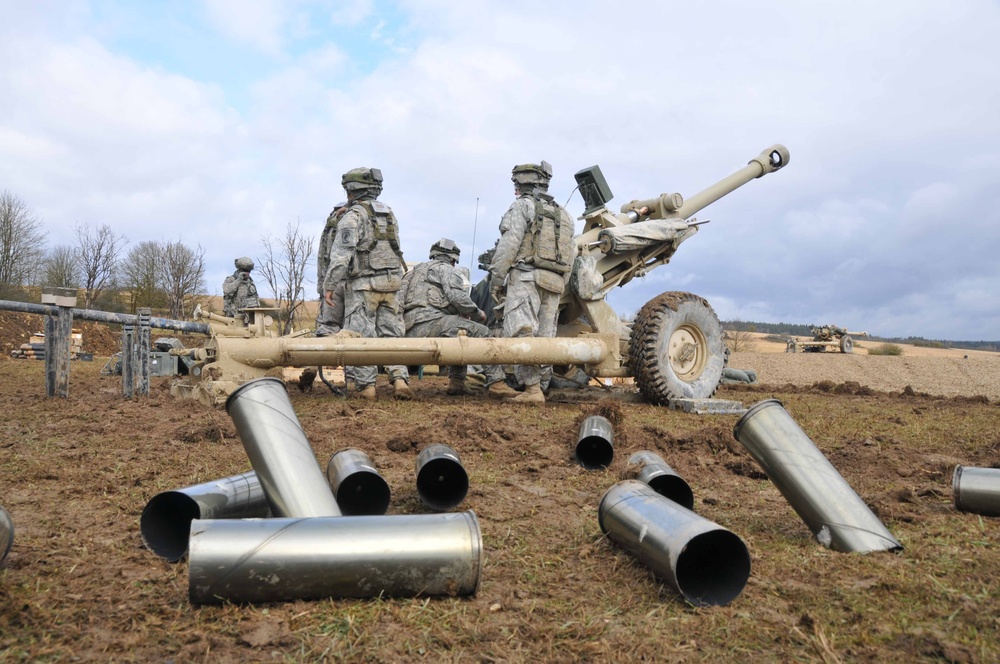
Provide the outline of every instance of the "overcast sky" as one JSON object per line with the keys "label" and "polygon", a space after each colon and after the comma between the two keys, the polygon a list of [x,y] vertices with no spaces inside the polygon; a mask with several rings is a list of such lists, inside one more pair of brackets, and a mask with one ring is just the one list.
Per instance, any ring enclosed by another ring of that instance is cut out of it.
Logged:
{"label": "overcast sky", "polygon": [[[344,198],[339,176],[353,166],[379,166],[386,177],[382,199],[397,212],[406,259],[425,260],[430,243],[444,235],[460,243],[464,265],[497,239],[499,219],[513,198],[509,172],[513,164],[547,159],[556,169],[551,190],[561,204],[570,196],[575,171],[598,163],[615,195],[612,210],[630,200],[674,191],[689,197],[739,168],[769,145],[782,142],[792,154],[788,168],[753,182],[696,215],[710,221],[664,266],[614,292],[610,302],[627,314],[664,290],[686,290],[706,297],[722,319],[839,325],[883,335],[959,340],[1000,340],[1000,5],[994,0],[599,2],[435,0],[260,0],[146,1],[0,0],[0,187],[22,198],[43,222],[51,246],[72,244],[75,224],[109,225],[131,242],[180,240],[206,249],[208,290],[218,294],[236,256],[261,257],[261,236],[282,236],[290,223],[317,239],[332,205]],[[574,216],[584,209],[578,193],[567,204]]]}

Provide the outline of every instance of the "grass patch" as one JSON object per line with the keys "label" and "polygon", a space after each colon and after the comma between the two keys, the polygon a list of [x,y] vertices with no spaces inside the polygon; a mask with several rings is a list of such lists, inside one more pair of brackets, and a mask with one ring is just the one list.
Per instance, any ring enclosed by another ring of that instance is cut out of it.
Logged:
{"label": "grass patch", "polygon": [[889,343],[884,343],[867,349],[869,355],[890,356],[899,356],[903,355],[903,348],[897,344]]}

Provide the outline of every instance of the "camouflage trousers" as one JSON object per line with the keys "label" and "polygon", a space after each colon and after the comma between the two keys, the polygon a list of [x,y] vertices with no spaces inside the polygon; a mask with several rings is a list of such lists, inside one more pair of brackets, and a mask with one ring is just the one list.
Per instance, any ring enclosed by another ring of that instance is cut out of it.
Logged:
{"label": "camouflage trousers", "polygon": [[[414,324],[406,332],[407,337],[421,338],[430,337],[457,337],[460,331],[464,331],[470,337],[483,338],[491,336],[488,328],[484,325],[457,315],[446,314],[439,318]],[[505,375],[500,365],[483,365],[487,386],[505,379]],[[469,369],[466,365],[448,367],[448,374],[450,378],[465,378]]]}
{"label": "camouflage trousers", "polygon": [[[503,332],[505,337],[540,337],[551,338],[555,336],[559,302],[561,295],[544,289],[535,283],[533,271],[512,270],[508,276],[503,317]],[[541,384],[542,389],[547,389],[552,373],[551,365],[540,366],[526,365],[516,365],[515,375],[519,382],[526,386]]]}
{"label": "camouflage trousers", "polygon": [[324,294],[320,294],[319,308],[316,320],[316,336],[325,336],[335,334],[343,328],[345,304],[344,287],[342,283],[334,291],[331,299],[335,302],[332,306],[326,302]]}
{"label": "camouflage trousers", "polygon": [[[344,329],[358,333],[367,338],[384,338],[401,337],[405,335],[402,314],[397,304],[395,292],[378,292],[370,290],[355,290],[347,283],[344,293]],[[359,391],[376,383],[377,366],[361,366],[359,367],[345,367],[345,377],[349,380],[353,379]],[[408,381],[409,376],[406,367],[402,365],[386,365],[385,369],[392,381],[401,378]]]}

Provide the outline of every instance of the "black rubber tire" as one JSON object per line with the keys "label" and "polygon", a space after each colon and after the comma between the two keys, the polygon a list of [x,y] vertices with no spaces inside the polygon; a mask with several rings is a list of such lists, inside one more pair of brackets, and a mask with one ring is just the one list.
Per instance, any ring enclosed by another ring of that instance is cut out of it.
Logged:
{"label": "black rubber tire", "polygon": [[666,292],[652,299],[640,309],[633,324],[629,348],[629,367],[642,394],[652,404],[667,405],[671,399],[688,398],[711,398],[718,386],[727,360],[722,327],[714,311],[705,299],[690,293],[680,292]]}
{"label": "black rubber tire", "polygon": [[853,353],[853,349],[854,347],[852,338],[848,335],[843,335],[840,340],[840,349],[842,353],[849,354]]}

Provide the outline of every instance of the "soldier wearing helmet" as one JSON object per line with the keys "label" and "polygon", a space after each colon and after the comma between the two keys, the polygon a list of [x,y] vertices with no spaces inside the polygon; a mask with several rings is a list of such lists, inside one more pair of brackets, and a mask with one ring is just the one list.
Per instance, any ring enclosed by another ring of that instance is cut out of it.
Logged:
{"label": "soldier wearing helmet", "polygon": [[[457,337],[461,332],[471,337],[489,337],[491,332],[484,324],[487,315],[470,299],[469,290],[457,266],[460,250],[453,240],[443,238],[431,246],[429,260],[416,266],[404,276],[399,298],[403,304],[406,337]],[[505,385],[503,369],[497,365],[488,365],[484,368],[488,393],[494,396],[515,396],[515,392]],[[470,395],[466,383],[467,365],[449,367],[448,395]]]}
{"label": "soldier wearing helmet", "polygon": [[225,278],[223,288],[224,316],[235,317],[245,308],[260,307],[257,289],[250,274],[254,267],[253,259],[247,257],[241,257],[234,260],[236,271]]}
{"label": "soldier wearing helmet", "polygon": [[[560,298],[573,261],[574,219],[547,193],[552,174],[551,165],[543,161],[539,164],[520,164],[511,169],[516,199],[504,215],[500,224],[501,235],[489,268],[492,299],[502,304],[504,337],[554,337]],[[515,375],[526,390],[512,400],[521,403],[544,403],[544,391],[551,377],[551,367],[517,365]]]}
{"label": "soldier wearing helmet", "polygon": [[[382,191],[382,172],[375,168],[354,168],[343,175],[342,184],[348,196],[347,208],[336,222],[329,244],[328,265],[323,281],[324,301],[335,312],[338,306],[338,290],[343,290],[343,329],[358,333],[365,337],[402,337],[405,333],[401,308],[397,301],[397,293],[401,286],[405,265],[399,243],[398,224],[390,207],[376,199]],[[363,399],[375,399],[376,366],[347,367],[347,376],[354,381]],[[408,375],[405,365],[385,366],[397,398],[408,399],[414,396],[408,385]]]}

